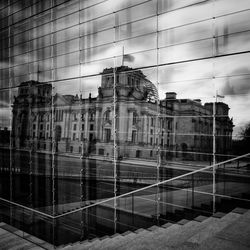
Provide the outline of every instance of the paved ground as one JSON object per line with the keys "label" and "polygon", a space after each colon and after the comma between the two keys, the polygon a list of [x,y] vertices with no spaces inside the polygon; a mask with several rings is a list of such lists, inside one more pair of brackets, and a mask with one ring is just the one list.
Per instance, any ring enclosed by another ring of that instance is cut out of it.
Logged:
{"label": "paved ground", "polygon": [[3,250],[21,250],[19,249],[28,250],[53,249],[53,247],[49,244],[41,240],[22,231],[12,227],[2,222],[0,224],[0,249]]}

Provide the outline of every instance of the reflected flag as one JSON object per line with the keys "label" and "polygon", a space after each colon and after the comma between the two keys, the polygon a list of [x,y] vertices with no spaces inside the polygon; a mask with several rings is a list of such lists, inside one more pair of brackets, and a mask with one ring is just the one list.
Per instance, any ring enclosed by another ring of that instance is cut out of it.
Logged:
{"label": "reflected flag", "polygon": [[225,96],[217,94],[216,97],[222,98],[226,97]]}
{"label": "reflected flag", "polygon": [[124,62],[133,62],[135,58],[134,57],[133,55],[129,54],[125,54],[124,51],[124,45],[122,48],[122,66],[124,66]]}
{"label": "reflected flag", "polygon": [[129,62],[133,62],[135,58],[133,58],[135,57],[129,54],[125,54],[124,56],[123,54],[123,62],[126,62],[124,61]]}

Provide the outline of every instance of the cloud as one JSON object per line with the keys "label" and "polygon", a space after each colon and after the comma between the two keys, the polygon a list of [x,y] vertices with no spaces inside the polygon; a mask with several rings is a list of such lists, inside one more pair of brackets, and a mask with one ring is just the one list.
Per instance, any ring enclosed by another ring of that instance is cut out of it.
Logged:
{"label": "cloud", "polygon": [[221,91],[223,95],[242,95],[249,94],[250,92],[250,71],[248,68],[244,67],[240,68],[239,68],[231,72],[230,77],[226,78],[226,81],[225,81]]}
{"label": "cloud", "polygon": [[9,107],[9,103],[7,101],[1,100],[0,101],[0,108],[5,108]]}

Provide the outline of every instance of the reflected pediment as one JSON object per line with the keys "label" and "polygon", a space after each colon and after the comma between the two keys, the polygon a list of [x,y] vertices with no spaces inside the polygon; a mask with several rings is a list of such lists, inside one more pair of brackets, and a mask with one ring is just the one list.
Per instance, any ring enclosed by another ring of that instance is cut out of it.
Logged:
{"label": "reflected pediment", "polygon": [[[69,99],[71,98],[67,98],[67,99],[63,96],[59,94],[56,94],[53,99],[53,104],[56,106],[61,106],[70,105],[71,103],[71,101]],[[73,95],[72,98],[73,100]],[[67,97],[69,97],[68,95]]]}

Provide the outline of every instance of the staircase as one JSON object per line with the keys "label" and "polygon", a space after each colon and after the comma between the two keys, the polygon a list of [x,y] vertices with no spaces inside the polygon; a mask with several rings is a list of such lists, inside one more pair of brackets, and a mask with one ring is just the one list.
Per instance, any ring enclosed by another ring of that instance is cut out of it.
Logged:
{"label": "staircase", "polygon": [[74,243],[74,244],[59,248],[63,250],[107,250],[144,249],[142,250],[151,249],[210,249],[217,250],[228,249],[226,250],[250,249],[250,210],[239,208],[237,208],[227,214],[219,212],[209,217],[203,216],[199,216],[191,220],[184,219],[175,224],[171,223],[167,223],[160,227],[156,226],[146,229],[140,229],[134,232],[127,232],[123,234],[116,234],[110,237],[96,238],[92,240]]}
{"label": "staircase", "polygon": [[[101,238],[96,238],[59,247],[56,249],[65,250],[103,250],[148,249],[199,249],[204,250],[208,249],[219,250],[227,249],[238,250],[250,249],[250,210],[243,208],[236,208],[230,212],[218,212],[211,216],[207,215],[201,215],[194,217],[188,216],[180,220],[175,222],[169,222],[160,226],[152,226],[147,229],[139,229],[133,232],[129,231],[121,234],[116,234],[112,236],[105,236]],[[6,224],[2,222],[0,225],[0,249],[17,249],[54,249],[54,247],[44,241]]]}

